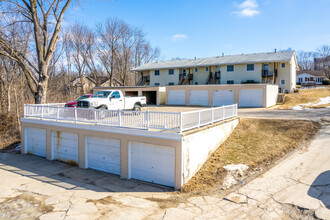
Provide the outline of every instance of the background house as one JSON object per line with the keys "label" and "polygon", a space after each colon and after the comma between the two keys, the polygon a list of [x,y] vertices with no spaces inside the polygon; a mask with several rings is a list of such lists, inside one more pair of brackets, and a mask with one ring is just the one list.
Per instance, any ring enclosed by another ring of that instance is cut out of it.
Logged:
{"label": "background house", "polygon": [[302,70],[304,71],[298,71],[297,73],[296,82],[299,83],[310,82],[314,82],[318,85],[324,84],[323,83],[323,81],[326,80],[326,76],[324,74],[321,70],[312,70],[308,71]]}
{"label": "background house", "polygon": [[152,63],[147,63],[132,70],[138,72],[138,86],[142,86],[146,85],[153,86],[182,85],[196,85],[219,84],[231,84],[262,83],[278,85],[281,92],[286,90],[292,92],[296,85],[296,72],[299,68],[297,64],[296,56],[294,51],[281,51],[283,52],[260,53],[235,55],[193,59],[177,60]]}
{"label": "background house", "polygon": [[96,86],[116,86],[114,87],[122,86],[122,83],[118,80],[115,78],[112,79],[111,85],[110,84],[110,80],[108,76],[99,76],[95,79],[89,76],[85,75],[81,77],[82,78],[78,77],[75,78],[70,82],[69,87],[70,93],[74,95],[82,95],[82,93],[91,93],[94,87]]}

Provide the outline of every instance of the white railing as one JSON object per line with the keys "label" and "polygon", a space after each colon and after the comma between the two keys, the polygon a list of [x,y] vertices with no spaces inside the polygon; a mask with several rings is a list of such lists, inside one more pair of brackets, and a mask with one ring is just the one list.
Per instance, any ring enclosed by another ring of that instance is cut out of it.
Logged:
{"label": "white railing", "polygon": [[45,104],[41,105],[24,105],[24,117],[28,117],[37,118],[43,120],[51,120],[67,122],[80,123],[109,126],[126,128],[147,129],[154,129],[168,131],[174,131],[182,133],[184,131],[210,124],[237,116],[237,104],[219,107],[186,112],[162,112],[148,111],[142,112],[113,110],[103,110],[79,108],[59,107],[65,104]]}

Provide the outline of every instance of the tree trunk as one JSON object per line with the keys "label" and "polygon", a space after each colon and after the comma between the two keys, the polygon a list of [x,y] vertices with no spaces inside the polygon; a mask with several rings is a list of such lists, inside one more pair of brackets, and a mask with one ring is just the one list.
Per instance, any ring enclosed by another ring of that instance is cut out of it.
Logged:
{"label": "tree trunk", "polygon": [[9,83],[7,91],[7,113],[9,114],[11,110],[11,93],[10,95],[11,84]]}
{"label": "tree trunk", "polygon": [[37,104],[45,104],[47,101],[47,97],[48,79],[49,79],[48,72],[48,66],[46,65],[42,65],[41,69],[41,73],[39,75],[40,77],[38,82],[37,91],[34,96],[36,105]]}

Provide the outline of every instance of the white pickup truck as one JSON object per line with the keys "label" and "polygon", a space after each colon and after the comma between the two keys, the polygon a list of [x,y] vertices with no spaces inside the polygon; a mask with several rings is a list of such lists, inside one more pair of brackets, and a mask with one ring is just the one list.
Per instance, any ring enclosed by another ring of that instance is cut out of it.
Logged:
{"label": "white pickup truck", "polygon": [[146,105],[146,98],[145,96],[135,97],[124,97],[122,91],[118,90],[105,90],[97,93],[90,98],[84,99],[78,102],[77,106],[80,108],[93,108],[98,109],[119,110],[128,110],[141,111],[141,107]]}

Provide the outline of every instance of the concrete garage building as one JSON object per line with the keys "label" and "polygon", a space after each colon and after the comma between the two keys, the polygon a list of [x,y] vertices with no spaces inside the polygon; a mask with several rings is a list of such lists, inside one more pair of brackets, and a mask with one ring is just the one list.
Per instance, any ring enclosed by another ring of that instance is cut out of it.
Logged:
{"label": "concrete garage building", "polygon": [[163,62],[147,63],[132,70],[138,72],[138,81],[137,85],[141,86],[145,85],[154,86],[189,85],[227,84],[257,84],[262,83],[267,84],[278,85],[280,92],[292,92],[296,85],[296,72],[299,68],[297,64],[296,56],[294,51],[282,51],[280,52],[260,53],[223,56],[167,61]]}
{"label": "concrete garage building", "polygon": [[24,105],[24,117],[21,121],[22,154],[28,153],[43,157],[49,160],[57,160],[79,165],[79,167],[95,169],[117,175],[125,179],[135,179],[172,187],[178,189],[192,177],[217,148],[231,133],[238,123],[237,112],[237,105],[232,105],[221,107],[182,112],[133,112],[114,110],[104,110],[73,108],[66,108],[59,104],[47,105]]}

